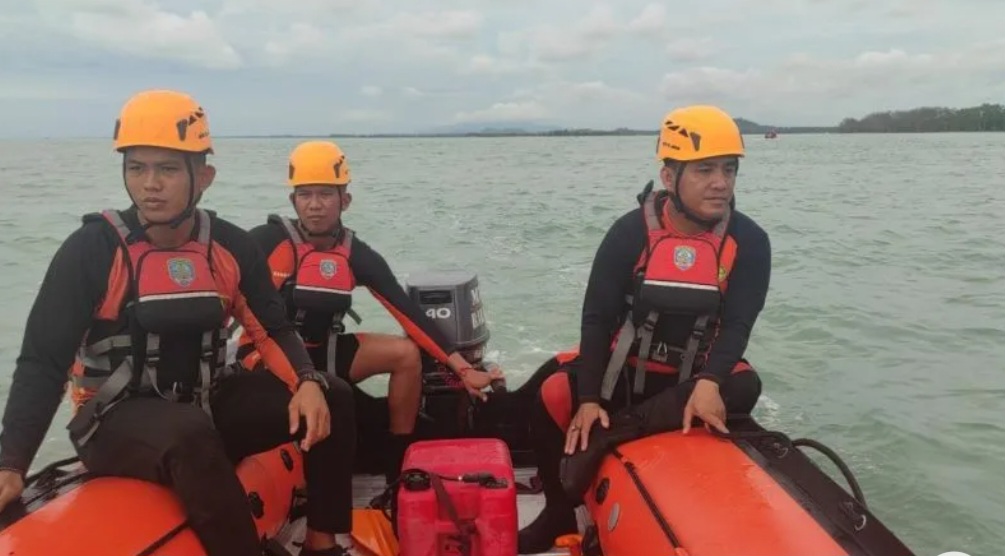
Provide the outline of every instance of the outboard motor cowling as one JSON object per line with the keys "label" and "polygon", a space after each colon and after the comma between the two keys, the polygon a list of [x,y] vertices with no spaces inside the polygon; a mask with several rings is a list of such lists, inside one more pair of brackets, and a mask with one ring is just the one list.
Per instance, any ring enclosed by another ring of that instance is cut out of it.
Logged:
{"label": "outboard motor cowling", "polygon": [[[423,365],[422,372],[423,394],[417,431],[430,431],[433,438],[488,437],[503,439],[510,447],[527,445],[524,393],[507,391],[505,379],[492,381],[486,403],[478,402],[465,392],[462,381],[446,366],[422,351]],[[409,296],[436,325],[476,371],[486,372],[499,368],[496,363],[486,359],[486,348],[490,335],[480,294],[478,278],[475,273],[466,271],[429,271],[412,274],[405,283]],[[531,454],[525,447],[513,456],[526,460],[525,453]]]}
{"label": "outboard motor cowling", "polygon": [[407,287],[409,296],[418,303],[424,313],[434,321],[449,340],[453,341],[468,361],[472,363],[480,363],[484,356],[484,348],[490,336],[485,320],[476,274],[464,271],[449,271],[420,273],[409,277]]}
{"label": "outboard motor cowling", "polygon": [[[407,294],[419,305],[425,315],[431,318],[464,357],[474,368],[484,370],[487,364],[484,360],[485,348],[490,336],[480,295],[477,274],[466,271],[431,271],[412,274],[406,282]],[[461,386],[452,371],[437,364],[436,369],[425,373],[425,390],[429,392],[444,389],[455,390]]]}

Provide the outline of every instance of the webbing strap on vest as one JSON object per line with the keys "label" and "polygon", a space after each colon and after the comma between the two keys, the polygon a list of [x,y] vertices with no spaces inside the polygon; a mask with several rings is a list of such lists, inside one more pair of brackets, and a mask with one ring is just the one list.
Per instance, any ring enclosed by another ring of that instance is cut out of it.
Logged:
{"label": "webbing strap on vest", "polygon": [[67,428],[70,432],[70,440],[78,449],[84,446],[97,430],[105,413],[124,399],[118,395],[125,390],[132,381],[134,375],[131,361],[127,359],[105,380],[94,396],[82,405],[68,423]]}
{"label": "webbing strap on vest", "polygon": [[683,382],[689,379],[692,371],[694,362],[697,355],[698,348],[706,330],[709,319],[709,315],[703,315],[697,318],[684,351],[681,355],[681,361],[679,371],[679,382]]}
{"label": "webbing strap on vest", "polygon": [[[127,242],[131,236],[132,231],[126,224],[118,211],[111,210],[107,210],[102,213],[110,222],[116,230],[123,242],[123,247],[128,248]],[[209,213],[201,209],[196,209],[195,214],[198,220],[198,228],[197,241],[201,244],[209,246],[210,240],[210,218]]]}
{"label": "webbing strap on vest", "polygon": [[[293,223],[293,221],[289,218],[276,215],[274,218],[280,222],[289,238],[294,245],[294,253],[296,258],[296,247],[304,242],[299,231]],[[296,262],[295,260],[294,269],[294,273],[296,270]]]}
{"label": "webbing strap on vest", "polygon": [[[128,389],[135,377],[139,379],[141,389],[153,389],[160,396],[170,401],[178,401],[177,382],[174,388],[166,394],[161,392],[157,378],[157,364],[160,359],[159,335],[147,333],[144,360],[144,371],[134,369],[133,355],[124,356],[121,364],[113,370],[109,353],[113,350],[133,347],[132,338],[128,333],[103,339],[80,349],[78,356],[83,366],[112,372],[107,378],[80,376],[74,378],[75,386],[91,389],[100,384],[92,397],[79,407],[67,425],[72,443],[79,449],[87,443],[98,429],[105,414],[129,395]],[[199,383],[192,389],[198,404],[209,416],[212,423],[212,414],[209,399],[215,374],[213,370],[222,368],[225,362],[225,351],[220,349],[221,333],[225,338],[228,330],[224,328],[203,333],[200,354]],[[131,231],[117,211],[105,211],[105,215],[115,228],[127,250]],[[210,218],[206,211],[197,208],[196,213],[199,222],[197,241],[208,246],[210,242]],[[127,300],[124,307],[129,308],[132,302]]]}
{"label": "webbing strap on vest", "polygon": [[[144,368],[139,372],[134,372],[132,355],[125,357],[120,365],[114,369],[108,377],[74,376],[73,380],[76,387],[90,389],[99,386],[94,395],[78,409],[67,426],[73,442],[78,448],[83,446],[96,432],[105,413],[129,395],[128,388],[133,382],[134,377],[139,378],[139,391],[153,391],[166,400],[177,402],[181,396],[177,383],[168,391],[162,391],[159,385],[157,367],[160,357],[158,335],[148,334]],[[225,351],[220,348],[220,341],[225,328],[203,333],[199,366],[199,379],[192,391],[196,404],[206,412],[212,421],[212,412],[209,399],[214,381],[219,376],[213,369],[221,369],[225,363]],[[112,370],[108,351],[132,346],[127,335],[109,337],[80,350],[79,360],[86,366],[100,370]]]}
{"label": "webbing strap on vest", "polygon": [[[206,332],[202,334],[202,348],[199,361],[199,381],[194,386],[192,392],[196,400],[196,404],[206,412],[212,421],[212,411],[209,398],[217,374],[214,369],[222,369],[225,363],[225,353],[219,347],[222,331],[217,329],[212,331]],[[145,375],[141,381],[141,389],[151,388],[160,396],[168,401],[179,402],[181,397],[177,381],[169,392],[164,392],[160,389],[156,366],[160,359],[159,336],[150,334],[147,338],[148,346],[145,368]]]}
{"label": "webbing strap on vest", "polygon": [[640,344],[636,364],[633,393],[640,396],[644,391],[646,371],[645,364],[651,349],[652,338],[659,315],[656,311],[649,311],[643,324],[639,331]]}
{"label": "webbing strap on vest", "polygon": [[643,203],[643,213],[648,232],[649,231],[656,231],[662,229],[662,225],[656,211],[656,205],[655,201],[656,193],[650,192],[646,197]]}
{"label": "webbing strap on vest", "polygon": [[[344,332],[343,315],[336,315],[333,319],[332,326],[329,333],[327,342],[326,365],[326,370],[330,375],[335,376],[336,371],[337,340],[339,335]],[[358,326],[361,320],[356,312],[350,308],[346,314],[355,321]]]}
{"label": "webbing strap on vest", "polygon": [[621,374],[622,367],[627,359],[628,354],[636,337],[636,329],[631,317],[630,309],[616,338],[615,346],[604,374],[601,386],[601,394],[602,399],[609,401],[613,394],[617,381]]}
{"label": "webbing strap on vest", "polygon": [[[278,215],[270,215],[269,220],[274,221],[278,221],[283,227],[286,234],[294,246],[294,254],[295,258],[293,272],[290,274],[295,274],[299,266],[298,251],[299,246],[306,243],[300,231],[290,218]],[[339,245],[345,249],[347,260],[350,255],[354,233],[352,229],[343,227],[344,235]]]}

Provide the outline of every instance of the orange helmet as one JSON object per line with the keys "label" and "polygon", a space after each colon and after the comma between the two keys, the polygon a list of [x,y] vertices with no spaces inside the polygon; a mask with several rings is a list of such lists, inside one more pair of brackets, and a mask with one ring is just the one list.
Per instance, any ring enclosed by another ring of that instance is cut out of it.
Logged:
{"label": "orange helmet", "polygon": [[114,134],[114,148],[120,152],[126,148],[138,146],[159,147],[193,153],[212,153],[213,149],[207,118],[203,109],[196,101],[186,94],[168,90],[153,90],[139,93],[126,102],[116,122]]}
{"label": "orange helmet", "polygon": [[744,144],[739,128],[731,116],[718,107],[705,105],[694,105],[673,110],[666,115],[660,130],[656,152],[658,160],[671,159],[684,162],[722,156],[744,156]]}
{"label": "orange helmet", "polygon": [[335,143],[328,141],[309,141],[300,144],[291,152],[289,159],[289,185],[293,187],[312,185],[344,186],[349,184],[351,180],[350,166],[343,151]]}

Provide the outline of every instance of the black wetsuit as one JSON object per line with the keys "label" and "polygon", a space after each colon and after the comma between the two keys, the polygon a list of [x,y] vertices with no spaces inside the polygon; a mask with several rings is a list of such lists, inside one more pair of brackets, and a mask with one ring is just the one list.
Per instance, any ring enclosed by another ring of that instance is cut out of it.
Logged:
{"label": "black wetsuit", "polygon": [[[357,286],[365,287],[378,302],[394,317],[408,336],[423,350],[442,364],[447,365],[449,356],[457,350],[455,346],[400,285],[385,259],[374,249],[353,233],[348,262]],[[295,272],[294,246],[283,226],[277,222],[268,222],[248,231],[266,255],[274,286],[280,289],[286,303],[287,316],[291,319],[298,313],[288,281]],[[305,343],[317,369],[328,369],[328,345],[333,314],[305,309],[298,331]],[[366,333],[339,333],[336,338],[334,373],[349,382],[351,367]],[[389,482],[398,477],[406,449],[414,438],[412,434],[391,434],[388,448],[384,455],[385,476]],[[249,367],[259,366],[256,348],[245,333],[237,352],[237,359]]]}
{"label": "black wetsuit", "polygon": [[[407,294],[397,280],[385,259],[354,233],[350,250],[349,265],[358,286],[366,287],[374,297],[399,323],[410,338],[421,348],[445,365],[449,356],[456,348],[436,325]],[[266,255],[272,273],[274,285],[281,285],[294,269],[285,267],[291,266],[292,245],[280,224],[266,223],[248,231]],[[333,315],[305,310],[303,323],[298,330],[304,341],[317,369],[327,369],[327,343]],[[359,344],[358,334],[339,334],[335,369],[337,375],[348,380],[350,368]],[[283,289],[287,313],[290,319],[298,312],[289,289]],[[254,347],[243,337],[236,357],[243,360]]]}
{"label": "black wetsuit", "polygon": [[[179,498],[192,527],[210,554],[217,556],[261,553],[247,498],[233,468],[237,460],[290,440],[287,406],[293,394],[281,380],[268,373],[249,373],[224,379],[212,399],[213,421],[195,405],[169,402],[157,397],[134,396],[112,408],[93,437],[78,452],[91,473],[133,477],[169,485]],[[94,314],[107,293],[109,277],[121,241],[113,228],[102,220],[87,222],[66,239],[54,256],[29,315],[0,431],[0,468],[24,472],[30,467],[62,398],[74,357],[89,329],[95,324]],[[263,330],[280,347],[286,362],[298,375],[313,370],[311,359],[286,316],[283,301],[272,285],[264,256],[246,231],[213,215],[211,222],[213,249],[223,250],[239,277],[239,303],[233,303],[232,316],[247,327]],[[348,533],[351,522],[351,477],[356,435],[351,388],[346,382],[334,379],[326,396],[331,410],[332,434],[304,455],[309,494],[308,520],[312,529]],[[198,339],[161,336],[162,354],[157,376],[170,382],[193,377],[199,361]],[[125,223],[133,228],[138,226],[135,208],[122,212]],[[119,335],[129,330],[123,310],[113,325]],[[306,431],[302,421],[297,438]]]}
{"label": "black wetsuit", "polygon": [[[549,376],[546,382],[567,379],[569,386],[546,384],[536,397],[530,418],[530,431],[547,500],[547,508],[536,521],[521,532],[520,547],[521,552],[540,552],[550,547],[550,539],[574,526],[573,503],[563,491],[559,476],[559,463],[564,454],[565,430],[556,420],[556,415],[571,408],[572,414],[583,402],[599,402],[612,416],[620,410],[627,410],[627,391],[634,375],[633,367],[622,373],[609,402],[600,398],[601,384],[611,353],[611,342],[623,323],[626,296],[633,294],[633,270],[648,242],[648,231],[640,207],[620,217],[607,232],[595,256],[583,303],[579,356],[558,370],[559,376]],[[743,357],[752,328],[765,303],[770,278],[771,252],[768,236],[754,221],[739,211],[734,211],[726,233],[737,243],[737,253],[722,306],[717,333],[706,358],[696,359],[693,377],[683,384],[678,384],[678,374],[647,373],[644,394],[631,400],[632,408],[646,413],[647,418],[660,420],[655,426],[663,431],[681,427],[684,407],[697,380],[707,378],[718,383],[728,413],[750,413],[760,395],[761,383],[755,371],[733,373]],[[690,332],[694,317],[679,317],[682,325],[674,332],[686,337]],[[667,198],[664,192],[657,199],[657,214],[661,213]]]}

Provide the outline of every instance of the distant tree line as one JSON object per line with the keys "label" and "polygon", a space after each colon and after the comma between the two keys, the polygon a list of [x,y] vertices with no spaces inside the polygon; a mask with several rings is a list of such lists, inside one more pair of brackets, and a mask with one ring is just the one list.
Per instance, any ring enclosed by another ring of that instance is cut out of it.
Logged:
{"label": "distant tree line", "polygon": [[983,104],[979,106],[957,109],[942,107],[922,107],[910,110],[878,112],[872,113],[860,119],[846,118],[839,124],[837,131],[845,133],[937,132],[958,132],[1005,131],[1005,106],[998,104]]}
{"label": "distant tree line", "polygon": [[[794,126],[766,125],[741,118],[734,118],[743,134],[762,134],[772,131],[782,135],[809,133],[867,133],[930,132],[975,132],[988,131],[1005,132],[1005,104],[983,104],[979,106],[958,109],[939,107],[924,107],[900,111],[874,112],[860,119],[846,118],[837,126]],[[614,129],[568,128],[531,131],[516,127],[487,127],[477,131],[459,131],[434,133],[333,134],[329,137],[381,138],[420,137],[440,138],[453,137],[548,137],[657,135],[658,129],[634,129],[622,127]]]}

